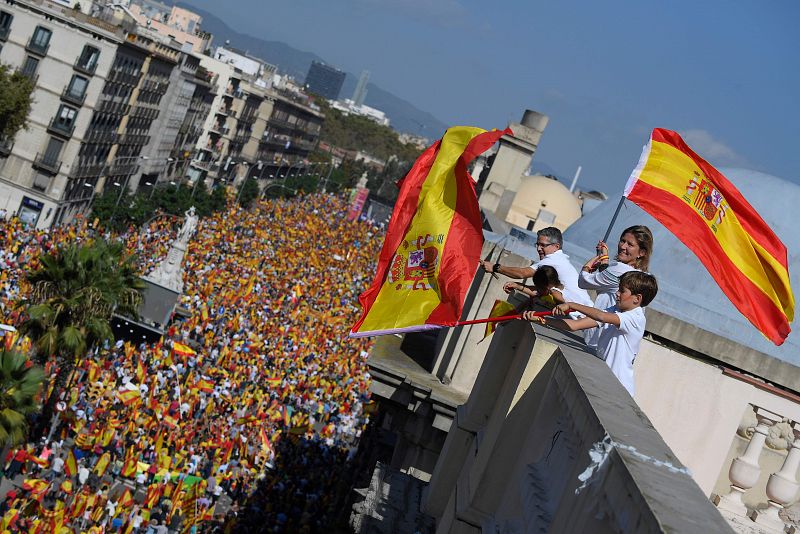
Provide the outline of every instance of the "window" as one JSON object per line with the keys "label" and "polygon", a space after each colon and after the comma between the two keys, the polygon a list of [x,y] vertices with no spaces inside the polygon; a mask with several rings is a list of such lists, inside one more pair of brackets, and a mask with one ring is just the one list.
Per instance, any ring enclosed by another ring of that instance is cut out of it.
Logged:
{"label": "window", "polygon": [[13,20],[13,16],[9,13],[4,11],[0,11],[0,40],[7,40],[10,30],[11,24]]}
{"label": "window", "polygon": [[34,78],[38,69],[39,59],[33,57],[29,55],[26,57],[21,70],[22,74],[30,78]]}
{"label": "window", "polygon": [[82,101],[85,95],[88,84],[88,80],[85,78],[80,76],[74,75],[71,80],[66,92],[66,96],[70,98],[75,100]]}
{"label": "window", "polygon": [[59,109],[58,113],[54,119],[52,125],[53,128],[66,133],[71,134],[74,127],[77,114],[77,110],[63,104],[62,104]]}
{"label": "window", "polygon": [[28,48],[36,53],[45,54],[48,48],[52,32],[46,28],[41,26],[37,26],[31,39]]}
{"label": "window", "polygon": [[76,67],[86,72],[93,73],[96,68],[100,53],[98,49],[89,45],[85,45],[82,52],[77,61]]}

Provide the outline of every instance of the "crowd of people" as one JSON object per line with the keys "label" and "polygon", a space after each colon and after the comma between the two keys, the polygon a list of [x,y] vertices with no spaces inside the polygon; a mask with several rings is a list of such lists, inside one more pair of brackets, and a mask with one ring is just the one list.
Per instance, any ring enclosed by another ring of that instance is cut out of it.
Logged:
{"label": "crowd of people", "polygon": [[[292,199],[264,200],[248,211],[235,206],[200,221],[184,258],[184,293],[179,304],[189,312],[186,320],[173,322],[157,344],[134,344],[121,340],[92,350],[78,364],[61,398],[64,406],[49,439],[12,449],[5,459],[5,477],[15,482],[0,505],[1,531],[125,532],[238,531],[310,532],[321,530],[340,512],[347,493],[336,487],[337,476],[345,472],[369,417],[371,406],[366,359],[369,341],[347,339],[347,331],[359,312],[357,297],[370,281],[383,233],[369,221],[346,221],[347,201],[339,196],[318,194]],[[140,257],[143,275],[155,268],[168,251],[180,221],[164,218],[119,237],[108,236],[95,222],[78,219],[68,226],[38,231],[27,229],[16,218],[0,223],[0,309],[5,323],[14,324],[21,313],[12,305],[25,293],[24,272],[36,266],[38,256],[67,241],[120,238]],[[260,523],[247,522],[245,510],[259,510]]]}

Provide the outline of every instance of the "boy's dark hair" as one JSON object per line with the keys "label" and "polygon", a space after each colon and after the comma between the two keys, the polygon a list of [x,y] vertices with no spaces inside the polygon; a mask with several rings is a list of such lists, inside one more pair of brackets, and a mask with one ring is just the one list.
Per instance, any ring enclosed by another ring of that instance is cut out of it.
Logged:
{"label": "boy's dark hair", "polygon": [[532,281],[535,287],[540,288],[548,288],[552,286],[557,286],[561,284],[558,273],[554,267],[548,265],[544,265],[537,268],[532,278]]}
{"label": "boy's dark hair", "polygon": [[634,295],[639,294],[642,298],[641,306],[644,307],[651,303],[658,291],[657,279],[651,274],[639,271],[630,271],[623,274],[620,278],[619,283],[619,287],[628,289]]}

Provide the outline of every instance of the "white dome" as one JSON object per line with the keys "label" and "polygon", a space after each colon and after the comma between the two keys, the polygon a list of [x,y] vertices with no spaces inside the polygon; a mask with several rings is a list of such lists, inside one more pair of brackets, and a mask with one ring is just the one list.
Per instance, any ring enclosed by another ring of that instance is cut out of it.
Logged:
{"label": "white dome", "polygon": [[[540,175],[522,177],[521,184],[506,218],[507,222],[521,228],[527,228],[530,221],[537,221],[533,229],[538,229],[548,226],[554,226],[563,231],[581,217],[580,201],[558,180]],[[551,220],[552,216],[555,216],[555,220]]]}
{"label": "white dome", "polygon": [[[608,239],[612,251],[622,229],[637,224],[647,225],[654,234],[654,253],[649,269],[658,278],[659,292],[650,307],[665,314],[796,366],[800,366],[800,333],[796,332],[797,320],[792,323],[792,332],[782,346],[775,346],[744,318],[725,296],[700,262],[677,238],[658,222],[630,201],[626,201]],[[800,285],[800,227],[795,220],[794,211],[800,204],[800,186],[773,176],[744,169],[719,169],[735,185],[771,228],[788,249],[789,274],[795,294]],[[578,267],[594,254],[595,245],[603,236],[622,194],[616,194],[573,225],[564,235],[564,249]]]}

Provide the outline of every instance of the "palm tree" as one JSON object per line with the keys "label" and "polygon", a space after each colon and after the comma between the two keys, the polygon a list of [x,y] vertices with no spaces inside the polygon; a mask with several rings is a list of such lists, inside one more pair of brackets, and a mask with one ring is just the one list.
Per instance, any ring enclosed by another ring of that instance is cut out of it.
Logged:
{"label": "palm tree", "polygon": [[17,445],[25,440],[27,428],[27,416],[38,411],[39,407],[37,397],[44,379],[44,373],[41,367],[32,365],[23,354],[15,351],[8,351],[3,348],[0,352],[0,447],[5,448]]}
{"label": "palm tree", "polygon": [[46,402],[36,434],[42,434],[45,426],[49,420],[58,397],[77,361],[93,348],[114,339],[110,323],[113,312],[137,318],[144,283],[137,275],[134,256],[125,254],[124,244],[96,241],[80,245],[72,243],[41,257],[39,268],[27,274],[26,278],[31,287],[30,295],[18,303],[26,312],[26,317],[18,328],[21,334],[29,337],[34,344],[36,361],[42,365],[54,356],[58,369],[52,391]]}

